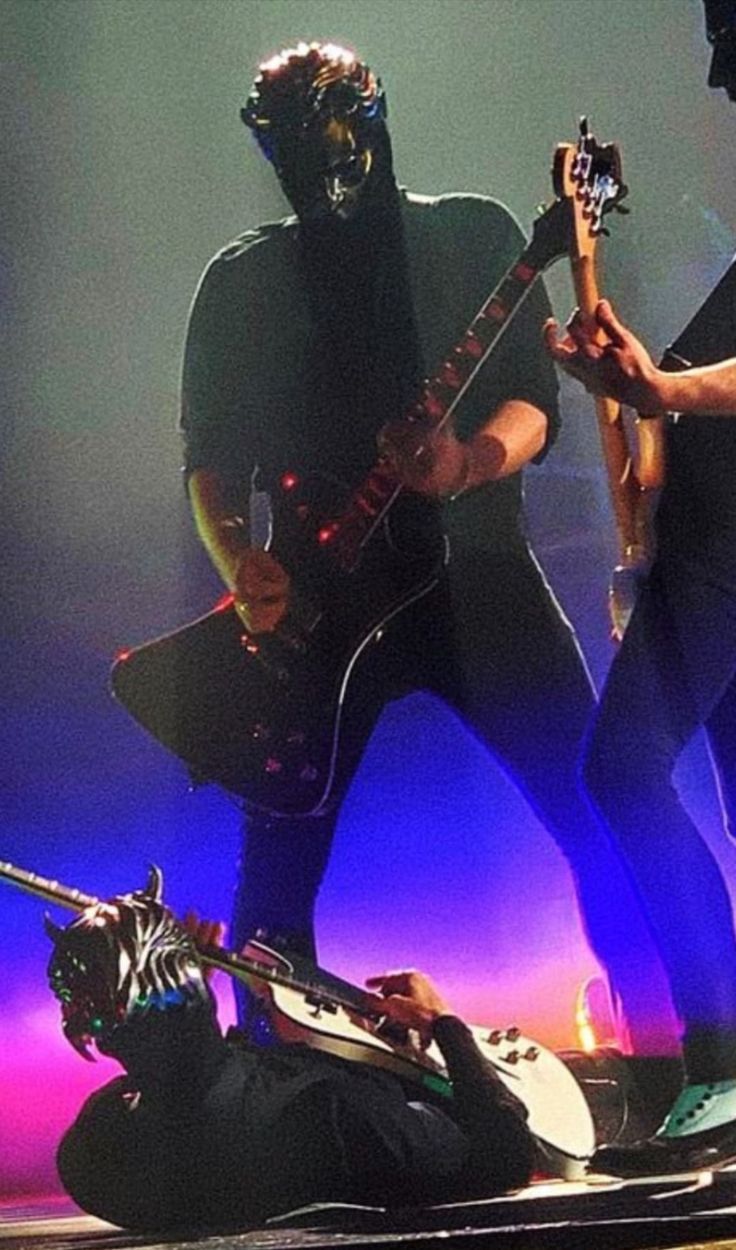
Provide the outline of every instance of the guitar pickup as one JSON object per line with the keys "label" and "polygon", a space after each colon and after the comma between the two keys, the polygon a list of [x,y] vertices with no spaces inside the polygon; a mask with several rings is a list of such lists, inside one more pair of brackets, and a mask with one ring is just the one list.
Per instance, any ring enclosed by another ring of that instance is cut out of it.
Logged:
{"label": "guitar pickup", "polygon": [[318,994],[305,994],[305,1005],[315,1008],[316,1012],[324,1012],[335,1015],[338,1011],[338,1007],[333,1001]]}

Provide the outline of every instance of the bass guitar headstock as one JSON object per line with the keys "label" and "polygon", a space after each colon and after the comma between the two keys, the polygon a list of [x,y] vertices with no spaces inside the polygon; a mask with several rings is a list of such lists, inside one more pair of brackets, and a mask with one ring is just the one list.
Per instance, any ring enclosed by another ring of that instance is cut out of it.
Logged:
{"label": "bass guitar headstock", "polygon": [[569,248],[573,257],[593,256],[598,237],[608,233],[603,220],[612,211],[626,213],[630,210],[621,203],[629,191],[622,177],[620,150],[615,143],[599,144],[590,130],[587,118],[583,117],[580,122],[580,132],[577,144],[560,144],[555,151],[553,169],[553,183],[557,198],[571,205],[573,222]]}
{"label": "bass guitar headstock", "polygon": [[615,143],[599,144],[591,132],[586,118],[581,118],[578,143],[559,144],[554,153],[552,173],[555,199],[542,209],[532,228],[532,239],[529,246],[529,259],[540,272],[558,259],[566,255],[572,258],[593,257],[598,237],[606,232],[604,217],[613,210],[627,212],[621,203],[627,194],[627,188],[622,179],[620,151]]}

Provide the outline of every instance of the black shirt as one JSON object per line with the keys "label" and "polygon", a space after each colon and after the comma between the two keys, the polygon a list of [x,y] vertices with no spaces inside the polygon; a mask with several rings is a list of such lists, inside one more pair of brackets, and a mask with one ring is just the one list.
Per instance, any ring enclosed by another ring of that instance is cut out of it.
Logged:
{"label": "black shirt", "polygon": [[[667,479],[657,516],[657,537],[661,555],[703,570],[731,592],[736,592],[736,417],[688,415],[671,420],[667,433]],[[736,264],[735,260],[673,346],[675,368],[683,360],[695,366],[712,364],[736,354]]]}
{"label": "black shirt", "polygon": [[[376,434],[382,421],[351,422],[350,411],[319,421],[310,407],[308,364],[312,320],[299,257],[297,219],[291,218],[247,233],[213,258],[202,279],[191,312],[184,362],[182,428],[185,438],[185,470],[212,467],[244,491],[257,464],[261,483],[268,490],[285,470],[319,469],[356,486],[376,458]],[[401,205],[415,315],[425,369],[430,376],[457,341],[524,246],[524,237],[510,213],[498,202],[481,196],[455,195],[431,198],[401,194]],[[553,367],[541,348],[541,326],[550,309],[542,284],[537,283],[459,406],[455,427],[460,438],[469,438],[507,398],[526,399],[548,415],[548,446],[558,426],[557,383]],[[520,475],[470,491],[448,511],[447,524],[452,541],[501,547],[517,539],[521,496]]]}
{"label": "black shirt", "polygon": [[522,1104],[510,1093],[477,1048],[465,1024],[448,1015],[437,1022],[435,1032],[454,1090],[442,1107],[414,1106],[411,1099],[423,1097],[420,1085],[408,1090],[393,1074],[298,1045],[261,1050],[241,1041],[223,1041],[213,1024],[197,1033],[187,1063],[168,1071],[159,1054],[152,1070],[147,1054],[142,1074],[117,1078],[90,1097],[62,1141],[57,1158],[65,1188],[85,1210],[125,1227],[144,1229],[237,1229],[318,1200],[394,1206],[471,1199],[527,1184],[534,1164],[534,1147]]}

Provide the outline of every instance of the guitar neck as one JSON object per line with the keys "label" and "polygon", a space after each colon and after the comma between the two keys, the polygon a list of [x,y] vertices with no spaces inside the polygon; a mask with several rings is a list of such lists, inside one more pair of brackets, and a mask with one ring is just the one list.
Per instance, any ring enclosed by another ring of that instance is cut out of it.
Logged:
{"label": "guitar neck", "polygon": [[[642,487],[658,484],[652,458],[660,451],[650,441],[640,442],[639,465],[635,468],[623,418],[622,408],[618,401],[602,396],[595,396],[595,407],[609,492],[616,530],[619,562],[626,567],[637,564],[646,558],[649,541],[646,525],[646,514],[642,506]],[[573,282],[577,301],[583,314],[592,321],[600,298],[592,254],[572,259]],[[605,334],[601,330],[597,336],[602,344],[605,340]],[[644,440],[653,432],[643,430]]]}
{"label": "guitar neck", "polygon": [[303,994],[306,999],[317,1001],[327,999],[332,1003],[367,1019],[375,1017],[376,1013],[367,1006],[364,993],[360,988],[333,976],[324,974],[316,967],[314,978],[307,978],[252,958],[247,958],[223,948],[206,945],[198,945],[198,950],[204,964],[225,972],[238,979],[246,981],[259,980]]}
{"label": "guitar neck", "polygon": [[[544,216],[552,223],[550,234],[556,229],[554,245],[545,246],[542,234],[538,232],[510,266],[457,343],[432,376],[424,382],[418,397],[404,415],[406,422],[422,422],[428,429],[440,429],[450,420],[456,408],[503,335],[540,274],[556,259],[564,254],[568,233],[567,223],[568,205],[558,200],[551,205]],[[341,563],[350,568],[356,563],[361,551],[402,490],[401,483],[386,459],[380,459],[352,496],[344,513],[325,530],[324,539]]]}
{"label": "guitar neck", "polygon": [[23,870],[7,862],[0,861],[0,880],[6,880],[24,891],[59,906],[75,911],[80,911],[98,904],[100,900],[79,890],[63,886],[58,881],[42,877],[37,874]]}
{"label": "guitar neck", "polygon": [[[255,980],[291,989],[315,1000],[329,998],[330,1002],[368,1018],[376,1015],[366,1005],[364,992],[359,988],[332,976],[321,981],[319,970],[315,969],[315,979],[305,979],[280,967],[275,967],[259,960],[251,959],[219,947],[198,943],[197,948],[203,963],[207,966],[221,970],[236,978],[247,981]],[[77,912],[99,905],[101,900],[76,889],[67,887],[56,881],[22,869],[8,862],[0,862],[0,879],[9,882],[25,892],[58,906]],[[330,988],[324,983],[328,979]]]}

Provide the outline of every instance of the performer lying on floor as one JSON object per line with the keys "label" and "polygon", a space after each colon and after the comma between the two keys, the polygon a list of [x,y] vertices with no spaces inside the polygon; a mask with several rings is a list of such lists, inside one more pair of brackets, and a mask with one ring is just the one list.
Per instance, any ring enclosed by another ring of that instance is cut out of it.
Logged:
{"label": "performer lying on floor", "polygon": [[57,1163],[64,1186],[83,1209],[124,1227],[145,1230],[236,1229],[315,1201],[401,1206],[484,1197],[528,1182],[535,1150],[522,1105],[507,1089],[476,1047],[469,1029],[452,1013],[429,979],[416,971],[387,974],[367,982],[382,995],[380,1012],[440,1046],[452,1082],[454,1095],[440,1106],[421,1100],[396,1076],[297,1044],[255,1049],[234,1030],[223,1038],[193,938],[152,890],[145,890],[88,907],[65,930],[47,925],[56,946],[48,969],[52,988],[61,1002],[65,1036],[89,1058],[89,1043],[120,1061],[126,1073],[90,1096],[60,1144]]}

